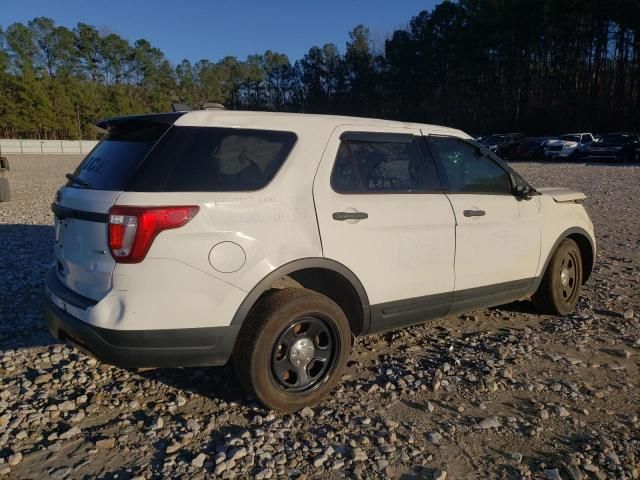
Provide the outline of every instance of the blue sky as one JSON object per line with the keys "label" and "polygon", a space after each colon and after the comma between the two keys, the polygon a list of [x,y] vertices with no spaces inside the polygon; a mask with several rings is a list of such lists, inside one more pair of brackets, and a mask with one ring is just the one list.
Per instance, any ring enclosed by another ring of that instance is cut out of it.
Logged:
{"label": "blue sky", "polygon": [[370,27],[375,45],[383,46],[383,39],[395,29],[405,27],[411,18],[423,10],[432,10],[437,0],[269,0],[221,1],[189,0],[111,0],[100,2],[85,0],[0,0],[0,25],[4,28],[14,22],[26,22],[38,16],[51,17],[57,24],[72,28],[79,22],[91,24],[106,32],[115,32],[132,42],[139,38],[145,38],[163,51],[172,62],[176,63],[185,57],[193,61],[203,58],[217,60],[229,54],[244,59],[248,54],[261,53],[268,49],[286,53],[292,61],[301,57],[311,46],[334,42],[343,52],[351,28],[360,23]]}

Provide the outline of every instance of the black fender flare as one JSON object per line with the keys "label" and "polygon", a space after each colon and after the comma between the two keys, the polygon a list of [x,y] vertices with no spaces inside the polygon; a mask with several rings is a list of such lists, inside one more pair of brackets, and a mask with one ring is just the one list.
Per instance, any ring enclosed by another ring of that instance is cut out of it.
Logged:
{"label": "black fender flare", "polygon": [[352,285],[360,300],[362,306],[364,323],[367,328],[370,321],[370,309],[369,300],[365,289],[363,285],[356,275],[346,266],[334,260],[320,257],[307,257],[309,258],[298,259],[282,265],[269,273],[253,287],[238,308],[232,320],[231,325],[240,327],[242,325],[250,310],[255,303],[270,287],[277,280],[296,271],[311,268],[318,268],[330,270],[342,276]]}
{"label": "black fender flare", "polygon": [[537,291],[547,269],[549,263],[553,255],[562,241],[572,235],[578,234],[586,238],[589,242],[591,250],[592,260],[592,264],[589,270],[583,279],[583,283],[586,282],[590,275],[594,265],[596,252],[595,247],[595,242],[591,235],[584,229],[580,227],[572,227],[562,232],[549,251],[540,274],[535,280],[533,287],[533,292]]}

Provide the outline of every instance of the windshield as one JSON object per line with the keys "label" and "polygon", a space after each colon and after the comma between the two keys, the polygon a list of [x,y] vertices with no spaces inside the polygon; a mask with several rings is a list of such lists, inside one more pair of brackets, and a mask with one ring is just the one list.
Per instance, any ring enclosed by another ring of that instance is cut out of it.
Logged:
{"label": "windshield", "polygon": [[575,142],[580,142],[580,136],[578,135],[564,135],[559,137],[560,140]]}
{"label": "windshield", "polygon": [[495,145],[504,143],[507,141],[507,137],[504,135],[491,135],[481,143],[488,145]]}

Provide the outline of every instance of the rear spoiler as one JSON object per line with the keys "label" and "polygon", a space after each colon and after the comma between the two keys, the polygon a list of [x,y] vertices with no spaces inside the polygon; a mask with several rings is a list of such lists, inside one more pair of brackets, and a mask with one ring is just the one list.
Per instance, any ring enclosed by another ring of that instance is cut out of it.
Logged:
{"label": "rear spoiler", "polygon": [[181,111],[179,112],[175,112],[154,114],[138,115],[115,117],[99,120],[95,125],[99,128],[106,130],[123,126],[127,124],[136,123],[144,123],[163,124],[172,125],[181,116],[187,112]]}

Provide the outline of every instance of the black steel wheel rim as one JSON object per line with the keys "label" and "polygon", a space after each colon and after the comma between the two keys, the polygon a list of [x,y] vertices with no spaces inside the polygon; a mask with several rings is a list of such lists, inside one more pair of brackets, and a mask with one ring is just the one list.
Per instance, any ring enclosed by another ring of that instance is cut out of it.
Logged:
{"label": "black steel wheel rim", "polygon": [[574,252],[567,252],[563,258],[560,267],[560,291],[563,301],[570,303],[573,299],[578,287],[578,262]]}
{"label": "black steel wheel rim", "polygon": [[335,325],[330,320],[319,315],[300,317],[287,326],[277,339],[271,354],[271,373],[278,387],[292,393],[303,393],[317,388],[326,381],[334,369],[340,350],[339,339]]}

